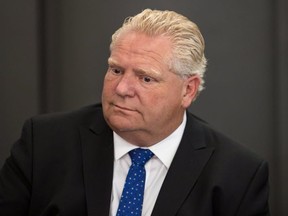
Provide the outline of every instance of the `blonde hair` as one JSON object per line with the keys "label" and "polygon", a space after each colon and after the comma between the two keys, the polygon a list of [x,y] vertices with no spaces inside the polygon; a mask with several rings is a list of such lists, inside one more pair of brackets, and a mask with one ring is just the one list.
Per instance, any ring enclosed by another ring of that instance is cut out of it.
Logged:
{"label": "blonde hair", "polygon": [[207,61],[204,54],[205,44],[204,39],[197,25],[184,16],[172,11],[163,11],[147,9],[134,16],[126,18],[121,28],[118,29],[112,36],[112,41],[110,45],[110,49],[111,51],[120,34],[129,31],[134,31],[146,34],[149,36],[158,36],[163,35],[168,37],[172,43],[172,52],[171,57],[168,62],[170,69],[182,77],[189,77],[197,74],[200,78],[200,84],[198,88],[198,93],[204,89],[204,74],[206,69]]}

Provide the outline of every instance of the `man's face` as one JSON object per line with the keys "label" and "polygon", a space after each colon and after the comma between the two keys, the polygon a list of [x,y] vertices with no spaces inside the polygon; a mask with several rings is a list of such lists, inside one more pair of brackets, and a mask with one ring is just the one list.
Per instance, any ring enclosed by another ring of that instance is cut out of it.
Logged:
{"label": "man's face", "polygon": [[114,131],[128,141],[134,144],[148,146],[156,143],[163,139],[176,129],[182,122],[184,110],[189,106],[193,98],[188,97],[191,86],[191,83],[170,71],[167,64],[167,59],[171,52],[171,43],[167,37],[162,36],[154,37],[150,37],[139,33],[132,32],[120,36],[112,50],[108,62],[108,70],[105,77],[102,98],[103,110],[106,121]]}

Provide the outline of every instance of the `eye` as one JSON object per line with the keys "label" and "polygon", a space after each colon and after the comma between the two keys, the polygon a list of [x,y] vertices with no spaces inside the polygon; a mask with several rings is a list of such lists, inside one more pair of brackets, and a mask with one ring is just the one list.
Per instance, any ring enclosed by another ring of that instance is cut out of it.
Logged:
{"label": "eye", "polygon": [[148,83],[152,81],[152,78],[150,77],[146,77],[148,76],[142,78],[144,82]]}
{"label": "eye", "polygon": [[150,83],[156,81],[155,79],[149,76],[142,76],[141,79],[144,83]]}
{"label": "eye", "polygon": [[122,70],[118,68],[113,67],[109,67],[109,69],[113,74],[118,75],[122,73]]}

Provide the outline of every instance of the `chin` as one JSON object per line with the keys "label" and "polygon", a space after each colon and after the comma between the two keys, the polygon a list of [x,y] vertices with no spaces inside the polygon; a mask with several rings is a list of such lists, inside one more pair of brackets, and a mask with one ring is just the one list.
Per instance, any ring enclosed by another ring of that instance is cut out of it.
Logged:
{"label": "chin", "polygon": [[132,131],[134,127],[133,126],[130,121],[127,121],[127,118],[119,117],[115,116],[117,117],[113,117],[107,118],[107,121],[108,125],[113,129],[111,130],[122,132],[128,131]]}

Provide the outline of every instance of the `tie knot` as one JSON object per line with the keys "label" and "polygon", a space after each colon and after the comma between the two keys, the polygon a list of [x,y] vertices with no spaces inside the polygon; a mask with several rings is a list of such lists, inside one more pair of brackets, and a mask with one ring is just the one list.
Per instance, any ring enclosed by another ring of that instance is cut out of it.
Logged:
{"label": "tie knot", "polygon": [[144,149],[139,148],[132,150],[129,153],[130,157],[132,161],[132,164],[134,164],[138,166],[144,166],[148,160],[150,160],[153,156],[154,155],[153,152],[148,149]]}

